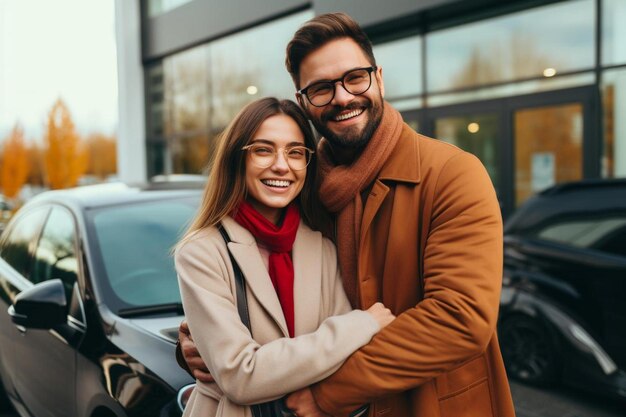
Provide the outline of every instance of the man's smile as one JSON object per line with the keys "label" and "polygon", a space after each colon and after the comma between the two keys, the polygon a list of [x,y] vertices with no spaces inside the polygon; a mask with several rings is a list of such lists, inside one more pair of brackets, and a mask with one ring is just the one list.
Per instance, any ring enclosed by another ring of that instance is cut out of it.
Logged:
{"label": "man's smile", "polygon": [[334,117],[334,121],[342,121],[350,119],[358,116],[364,112],[366,110],[363,108],[351,111],[347,113],[340,114]]}

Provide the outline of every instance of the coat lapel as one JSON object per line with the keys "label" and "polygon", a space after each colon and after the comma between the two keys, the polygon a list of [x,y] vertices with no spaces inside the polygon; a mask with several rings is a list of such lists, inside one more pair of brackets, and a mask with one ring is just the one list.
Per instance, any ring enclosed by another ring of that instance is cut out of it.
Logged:
{"label": "coat lapel", "polygon": [[248,297],[254,296],[276,323],[277,323],[284,335],[288,337],[288,331],[287,326],[278,297],[272,283],[267,270],[253,236],[244,228],[228,216],[222,222],[232,241],[228,245],[230,252],[239,266],[244,276],[248,291]]}
{"label": "coat lapel", "polygon": [[295,334],[300,335],[315,331],[319,324],[319,314],[321,294],[322,268],[322,238],[320,233],[313,231],[301,223],[294,244],[292,254],[294,269],[294,288]]}
{"label": "coat lapel", "polygon": [[366,235],[375,217],[390,189],[382,181],[400,182],[416,184],[421,182],[419,149],[418,142],[412,139],[413,132],[411,128],[405,123],[398,143],[386,162],[384,164],[367,198],[363,214],[359,239],[359,254],[362,254],[362,247]]}
{"label": "coat lapel", "polygon": [[[378,179],[374,184],[367,198],[362,218],[359,242],[359,247],[364,241],[364,239],[376,214],[390,189]],[[361,251],[361,246],[359,249],[359,254]]]}

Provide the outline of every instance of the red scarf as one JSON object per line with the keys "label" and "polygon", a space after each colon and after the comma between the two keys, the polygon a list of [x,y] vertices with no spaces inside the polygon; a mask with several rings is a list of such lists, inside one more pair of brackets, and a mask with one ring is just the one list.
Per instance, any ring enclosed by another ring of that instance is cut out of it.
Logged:
{"label": "red scarf", "polygon": [[275,225],[254,209],[250,203],[243,201],[239,206],[234,217],[237,222],[244,227],[259,241],[270,250],[269,263],[269,275],[278,296],[290,336],[294,338],[294,300],[293,296],[294,276],[294,271],[291,252],[300,220],[300,213],[296,204],[290,204],[287,208],[282,224],[278,226]]}

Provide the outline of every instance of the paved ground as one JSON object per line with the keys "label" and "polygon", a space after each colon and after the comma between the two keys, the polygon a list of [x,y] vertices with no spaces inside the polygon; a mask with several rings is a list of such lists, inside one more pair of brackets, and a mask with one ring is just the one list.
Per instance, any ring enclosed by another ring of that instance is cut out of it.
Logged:
{"label": "paved ground", "polygon": [[[586,393],[563,388],[547,390],[541,390],[512,382],[511,387],[518,417],[626,417],[626,402],[620,403],[592,396]],[[0,417],[17,417],[16,413],[0,413]]]}
{"label": "paved ground", "polygon": [[622,402],[614,401],[601,397],[591,395],[587,393],[567,388],[548,389],[538,389],[511,381],[511,388],[518,417],[626,417],[626,401]]}

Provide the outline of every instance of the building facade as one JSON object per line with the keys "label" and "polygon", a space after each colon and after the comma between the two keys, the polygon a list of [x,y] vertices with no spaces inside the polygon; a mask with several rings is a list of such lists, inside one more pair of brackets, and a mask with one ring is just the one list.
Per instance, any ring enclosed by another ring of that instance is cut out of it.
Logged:
{"label": "building facade", "polygon": [[297,28],[310,17],[332,11],[344,11],[360,22],[372,39],[378,66],[382,66],[387,100],[402,112],[405,120],[421,133],[449,142],[476,154],[486,166],[495,185],[505,216],[536,192],[556,183],[587,178],[626,177],[626,24],[626,0],[392,0],[383,2],[375,0],[242,0],[227,2],[215,0],[116,0],[120,97],[119,173],[124,180],[142,180],[157,174],[202,173],[214,148],[214,140],[240,108],[249,101],[268,95],[294,99],[294,87],[284,65],[285,46]]}

